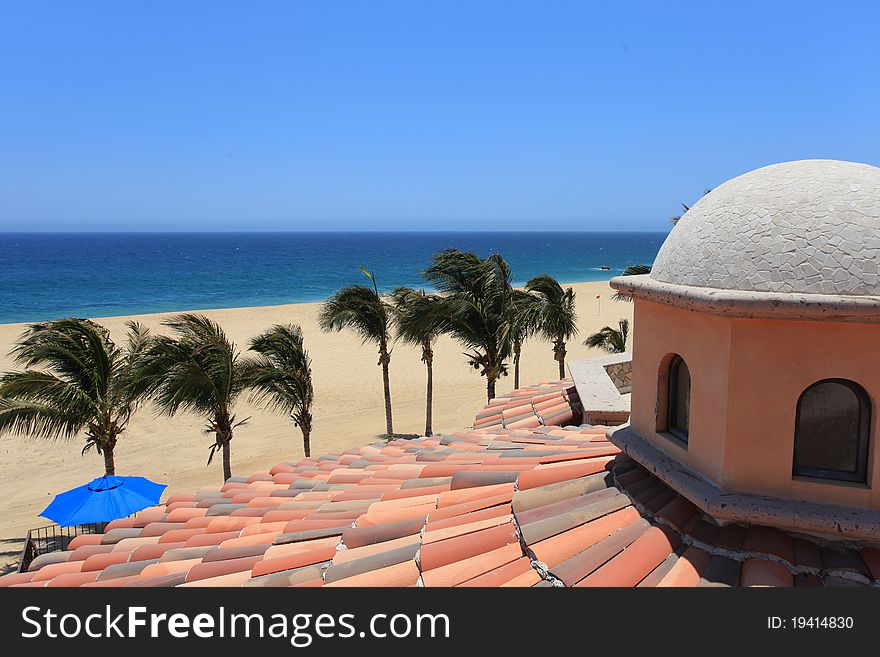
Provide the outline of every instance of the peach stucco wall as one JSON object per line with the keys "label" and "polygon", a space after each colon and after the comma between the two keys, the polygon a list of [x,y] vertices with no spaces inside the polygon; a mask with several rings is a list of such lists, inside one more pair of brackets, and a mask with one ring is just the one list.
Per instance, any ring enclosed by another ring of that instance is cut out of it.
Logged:
{"label": "peach stucco wall", "polygon": [[[727,407],[727,374],[730,340],[730,325],[727,321],[636,299],[634,313],[635,337],[633,347],[633,386],[631,396],[631,426],[655,445],[701,473],[716,484],[720,484],[722,475],[720,454],[724,451],[725,419]],[[658,379],[661,363],[671,353],[680,355],[687,363],[691,376],[690,440],[686,449],[677,439],[657,433],[658,397]]]}
{"label": "peach stucco wall", "polygon": [[[862,385],[874,401],[880,398],[880,357],[876,357],[880,336],[880,325],[779,320],[725,319],[636,299],[633,318],[638,331],[633,350],[632,427],[654,444],[726,490],[880,509],[880,468],[874,466],[873,440],[879,412],[873,407],[871,451],[869,455],[868,485],[794,478],[791,473],[797,400],[804,389],[818,380],[837,377],[850,379]],[[676,440],[657,432],[658,376],[661,362],[670,353],[679,353],[688,364],[692,381],[689,441],[686,449]]]}

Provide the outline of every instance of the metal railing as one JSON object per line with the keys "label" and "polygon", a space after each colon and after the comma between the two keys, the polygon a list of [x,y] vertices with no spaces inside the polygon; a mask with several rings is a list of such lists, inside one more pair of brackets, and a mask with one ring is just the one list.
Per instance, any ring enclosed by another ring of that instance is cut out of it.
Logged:
{"label": "metal railing", "polygon": [[26,572],[34,559],[40,555],[66,549],[69,543],[77,536],[83,534],[96,534],[103,533],[108,522],[102,522],[82,525],[77,525],[62,527],[56,524],[41,527],[29,530],[21,554],[18,572]]}

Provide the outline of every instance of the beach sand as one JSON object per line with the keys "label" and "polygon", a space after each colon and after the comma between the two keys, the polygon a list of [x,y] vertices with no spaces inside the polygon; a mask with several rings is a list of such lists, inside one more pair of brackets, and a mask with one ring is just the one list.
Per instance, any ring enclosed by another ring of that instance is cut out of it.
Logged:
{"label": "beach sand", "polygon": [[[316,456],[383,439],[385,426],[381,374],[374,345],[364,345],[350,332],[326,334],[317,325],[318,302],[286,305],[202,311],[220,324],[243,351],[251,337],[275,323],[300,323],[312,359],[315,396],[312,454]],[[8,434],[0,439],[0,573],[16,565],[28,529],[51,523],[37,515],[55,495],[103,474],[103,459],[95,451],[80,455],[84,440],[44,442]],[[204,485],[222,482],[220,457],[206,467],[210,437],[203,434],[204,419],[185,413],[173,418],[158,417],[149,405],[135,414],[115,451],[117,474],[140,475],[169,485],[167,492],[191,492]],[[460,346],[444,336],[434,350],[434,434],[453,432],[469,426],[486,400],[485,379],[468,366]],[[278,463],[303,458],[300,432],[287,417],[254,407],[244,399],[236,410],[237,419],[251,418],[248,424],[236,430],[232,446],[232,466],[234,475],[247,475]],[[418,348],[396,344],[391,357],[391,382],[395,433],[420,434],[424,432],[425,396],[425,371]],[[620,317],[632,318],[632,304],[611,300],[613,292],[606,282],[576,283],[580,337],[567,346],[569,361],[600,355],[580,344],[586,336],[606,325],[616,326]],[[521,370],[521,386],[557,378],[558,371],[549,342],[534,340],[524,346]],[[136,319],[154,331],[162,332],[161,321],[171,313],[97,319],[121,340],[127,320]],[[8,352],[26,325],[0,325],[0,371],[13,368]],[[497,384],[499,395],[513,388],[513,372]]]}

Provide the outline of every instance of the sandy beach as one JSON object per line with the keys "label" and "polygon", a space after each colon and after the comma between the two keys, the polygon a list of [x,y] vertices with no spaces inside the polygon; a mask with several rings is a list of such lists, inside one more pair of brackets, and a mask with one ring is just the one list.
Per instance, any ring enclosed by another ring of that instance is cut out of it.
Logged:
{"label": "sandy beach", "polygon": [[[383,437],[384,417],[381,377],[375,348],[348,332],[329,334],[321,332],[317,323],[318,303],[297,304],[203,311],[219,323],[242,350],[252,336],[275,323],[300,323],[312,358],[315,401],[312,453],[316,455],[372,442]],[[16,436],[0,437],[0,496],[4,512],[0,529],[0,573],[9,570],[17,561],[26,530],[50,523],[37,515],[54,495],[103,474],[103,460],[93,452],[81,455],[83,440],[48,442]],[[202,433],[203,419],[186,413],[173,418],[158,417],[149,405],[136,414],[115,450],[117,474],[141,475],[169,485],[168,492],[194,490],[200,486],[219,482],[222,477],[219,461],[206,466],[210,438]],[[458,430],[472,424],[475,413],[485,401],[485,380],[468,366],[459,345],[444,336],[434,350],[434,434]],[[237,410],[237,418],[251,417],[249,423],[236,431],[232,447],[233,474],[245,475],[283,461],[295,461],[303,457],[300,433],[286,417],[257,408],[244,399]],[[420,434],[424,431],[425,373],[418,349],[396,344],[392,355],[391,378],[395,431],[400,434]],[[632,304],[613,301],[608,282],[576,283],[580,338],[568,346],[568,358],[573,361],[599,354],[580,343],[587,335],[624,317],[632,318]],[[549,342],[535,340],[524,346],[521,379],[522,386],[558,377]],[[121,340],[127,320],[136,319],[154,331],[162,332],[161,323],[168,313],[96,319]],[[7,353],[24,328],[24,324],[0,324],[0,371],[13,368]],[[513,388],[512,374],[498,382],[498,394]]]}

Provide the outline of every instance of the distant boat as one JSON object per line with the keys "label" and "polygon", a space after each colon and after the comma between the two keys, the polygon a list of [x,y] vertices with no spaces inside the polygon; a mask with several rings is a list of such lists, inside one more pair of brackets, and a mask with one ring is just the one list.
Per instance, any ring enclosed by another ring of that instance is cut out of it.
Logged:
{"label": "distant boat", "polygon": [[612,269],[608,266],[602,266],[601,265],[600,270],[609,270]]}

